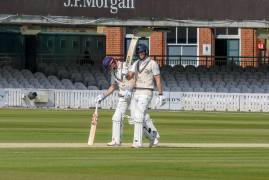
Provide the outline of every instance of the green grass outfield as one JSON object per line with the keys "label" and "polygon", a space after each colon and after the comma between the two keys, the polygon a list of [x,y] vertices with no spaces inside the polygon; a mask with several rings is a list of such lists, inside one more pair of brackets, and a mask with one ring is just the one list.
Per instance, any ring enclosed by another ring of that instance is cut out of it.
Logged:
{"label": "green grass outfield", "polygon": [[[73,179],[106,179],[111,180],[116,179],[162,180],[179,179],[245,179],[269,179],[269,148],[152,148],[135,149],[127,148],[22,148],[14,149],[0,149],[0,179],[6,180],[21,179],[33,180],[38,179],[62,179],[66,180]],[[228,113],[180,112],[151,112],[152,117],[161,135],[161,142],[172,143],[269,143],[269,114],[261,113]],[[90,119],[92,111],[63,111],[41,110],[6,110],[0,110],[0,143],[87,143]],[[100,111],[96,142],[105,143],[110,140],[112,111]],[[124,143],[130,143],[132,139],[132,128],[126,121],[125,126]]]}

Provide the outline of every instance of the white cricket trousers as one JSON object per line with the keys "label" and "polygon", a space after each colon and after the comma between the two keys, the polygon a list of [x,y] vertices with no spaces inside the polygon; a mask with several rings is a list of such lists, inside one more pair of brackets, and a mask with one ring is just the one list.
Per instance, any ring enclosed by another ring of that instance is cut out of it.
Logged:
{"label": "white cricket trousers", "polygon": [[117,107],[112,118],[112,142],[113,140],[116,144],[120,144],[121,142],[121,137],[123,133],[123,122],[126,111],[128,106],[128,102],[126,101],[124,97],[119,97],[119,101],[118,102]]}
{"label": "white cricket trousers", "polygon": [[143,135],[143,125],[147,112],[149,105],[152,99],[152,96],[142,95],[137,95],[135,94],[133,98],[133,108],[130,110],[135,112],[131,113],[134,115],[134,130],[133,145],[139,147],[141,147],[143,143],[142,141]]}

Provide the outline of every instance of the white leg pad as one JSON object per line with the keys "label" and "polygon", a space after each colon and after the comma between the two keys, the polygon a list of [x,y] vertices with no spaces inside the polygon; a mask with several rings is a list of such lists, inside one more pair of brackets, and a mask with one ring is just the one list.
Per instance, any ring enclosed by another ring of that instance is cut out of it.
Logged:
{"label": "white leg pad", "polygon": [[121,138],[123,134],[123,121],[125,113],[127,109],[128,104],[127,103],[123,98],[119,98],[119,101],[117,107],[113,116],[112,119],[113,124],[112,125],[112,141],[115,141],[117,145],[121,143]]}
{"label": "white leg pad", "polygon": [[150,119],[150,115],[148,114],[146,114],[145,119],[145,125],[147,128],[152,130],[153,131],[157,131],[157,130],[154,124],[153,123],[152,119]]}
{"label": "white leg pad", "polygon": [[121,136],[121,122],[117,122],[113,121],[112,134],[112,142],[113,140],[116,144],[120,144],[121,140],[120,138]]}
{"label": "white leg pad", "polygon": [[124,125],[123,120],[120,125],[121,125],[120,130],[120,143],[123,137],[123,133]]}
{"label": "white leg pad", "polygon": [[135,123],[135,111],[134,102],[132,99],[130,106],[131,111],[130,112],[130,117],[128,118],[128,122],[130,125],[134,125]]}
{"label": "white leg pad", "polygon": [[143,130],[143,125],[142,123],[138,123],[136,122],[134,126],[134,134],[133,145],[138,146],[142,146],[142,142],[143,144],[142,140],[143,132],[142,128]]}
{"label": "white leg pad", "polygon": [[[149,114],[146,114],[144,124],[143,123],[144,129],[143,127],[144,131],[144,135],[145,134],[150,140],[152,136],[151,132],[153,131],[156,131],[157,133],[157,138],[161,138],[160,137],[159,133],[157,129],[153,123],[152,119],[151,119]],[[146,133],[150,135],[147,136]]]}

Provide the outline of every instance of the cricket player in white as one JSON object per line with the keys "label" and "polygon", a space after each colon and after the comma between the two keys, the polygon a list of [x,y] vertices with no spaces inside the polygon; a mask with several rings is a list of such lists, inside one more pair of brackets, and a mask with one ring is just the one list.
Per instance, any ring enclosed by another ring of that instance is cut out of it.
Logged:
{"label": "cricket player in white", "polygon": [[[111,84],[107,91],[103,94],[98,95],[95,102],[100,102],[110,95],[116,90],[117,86],[119,87],[119,100],[114,114],[112,118],[113,123],[112,124],[112,141],[107,144],[109,146],[121,146],[121,138],[123,131],[123,122],[128,106],[129,106],[132,94],[132,87],[127,79],[128,73],[128,69],[125,63],[115,60],[111,57],[106,57],[103,61],[103,66],[105,70],[111,72]],[[143,127],[146,137],[150,139],[151,146],[158,144],[158,138],[160,137],[149,115],[147,114],[145,122]],[[132,118],[129,118],[129,124],[133,124]]]}
{"label": "cricket player in white", "polygon": [[133,115],[134,113],[134,119],[135,123],[134,128],[134,134],[133,143],[132,147],[137,148],[142,147],[143,125],[145,123],[147,115],[147,111],[150,103],[152,99],[154,87],[154,80],[156,83],[157,89],[159,93],[156,103],[161,106],[165,103],[165,98],[163,95],[163,89],[161,81],[159,65],[153,60],[148,57],[149,53],[147,46],[143,44],[139,44],[136,50],[137,55],[138,53],[139,59],[133,65],[129,73],[129,78],[134,78],[135,82],[134,89],[133,106],[131,109]]}

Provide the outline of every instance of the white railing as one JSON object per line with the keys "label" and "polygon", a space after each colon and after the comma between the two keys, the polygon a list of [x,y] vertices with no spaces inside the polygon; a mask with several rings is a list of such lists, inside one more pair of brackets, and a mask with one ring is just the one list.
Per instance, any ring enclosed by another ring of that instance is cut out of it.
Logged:
{"label": "white railing", "polygon": [[[150,106],[151,109],[176,110],[181,110],[208,111],[227,111],[234,112],[238,111],[243,112],[269,112],[269,94],[244,94],[236,93],[238,94],[226,93],[196,93],[174,92],[163,92],[167,98],[167,102],[164,106],[160,107],[156,106],[155,103],[157,95],[155,91],[152,102]],[[45,90],[48,91],[49,101],[48,103],[42,105],[43,107],[65,109],[69,108],[72,109],[86,109],[93,108],[95,104],[94,100],[97,95],[105,91],[89,91],[67,90]],[[0,95],[0,107],[29,107],[23,98],[27,93],[35,90],[19,89],[2,89]],[[117,92],[114,92],[111,96],[104,100],[101,104],[101,108],[106,109],[115,109],[117,104],[118,99]]]}
{"label": "white railing", "polygon": [[5,91],[6,93],[4,97],[5,103],[3,103],[10,107],[21,107],[23,105],[22,100],[23,95],[22,94],[22,90],[20,89],[7,89],[9,90]]}

